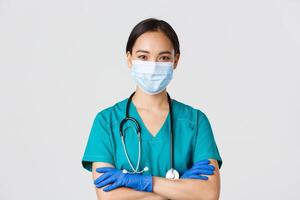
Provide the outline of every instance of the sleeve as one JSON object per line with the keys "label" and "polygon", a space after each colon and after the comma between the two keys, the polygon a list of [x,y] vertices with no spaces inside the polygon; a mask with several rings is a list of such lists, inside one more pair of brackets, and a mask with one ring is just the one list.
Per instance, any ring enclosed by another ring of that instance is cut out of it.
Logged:
{"label": "sleeve", "polygon": [[219,162],[218,163],[220,170],[223,162],[218,149],[213,133],[210,123],[207,117],[203,112],[199,111],[198,110],[199,114],[198,123],[197,129],[195,146],[193,158],[193,162],[196,162],[205,159],[215,159]]}
{"label": "sleeve", "polygon": [[94,119],[86,145],[83,157],[82,158],[82,166],[87,170],[91,172],[92,172],[92,162],[106,162],[110,163],[114,165],[113,154],[111,142],[111,133],[108,128],[108,125],[105,121],[103,117],[101,112],[99,112]]}

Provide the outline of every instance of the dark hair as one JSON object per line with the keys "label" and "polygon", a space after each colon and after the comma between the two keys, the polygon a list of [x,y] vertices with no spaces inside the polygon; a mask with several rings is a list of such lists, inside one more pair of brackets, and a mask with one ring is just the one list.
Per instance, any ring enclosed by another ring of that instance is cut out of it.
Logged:
{"label": "dark hair", "polygon": [[154,18],[149,18],[140,22],[134,27],[129,36],[126,47],[126,54],[129,50],[130,54],[132,54],[132,49],[135,42],[138,37],[144,33],[150,31],[162,31],[170,40],[173,45],[175,52],[175,54],[178,53],[180,54],[180,47],[178,38],[176,33],[172,27],[166,22],[165,21]]}

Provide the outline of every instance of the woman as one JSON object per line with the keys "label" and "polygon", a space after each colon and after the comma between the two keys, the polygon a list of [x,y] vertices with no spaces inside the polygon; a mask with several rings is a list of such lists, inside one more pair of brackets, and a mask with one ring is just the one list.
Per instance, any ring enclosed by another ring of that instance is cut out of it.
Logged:
{"label": "woman", "polygon": [[[180,54],[179,43],[177,35],[173,29],[166,21],[150,18],[142,21],[134,27],[128,39],[126,50],[128,67],[131,71],[131,75],[136,84],[136,89],[129,98],[124,99],[109,107],[98,112],[94,120],[82,160],[83,167],[92,173],[98,199],[218,199],[220,191],[220,177],[219,172],[222,162],[208,119],[202,111],[171,98],[166,89],[173,76],[173,71],[177,66]],[[128,108],[127,116],[137,120],[124,120]],[[140,144],[137,135],[138,126],[140,126]]]}

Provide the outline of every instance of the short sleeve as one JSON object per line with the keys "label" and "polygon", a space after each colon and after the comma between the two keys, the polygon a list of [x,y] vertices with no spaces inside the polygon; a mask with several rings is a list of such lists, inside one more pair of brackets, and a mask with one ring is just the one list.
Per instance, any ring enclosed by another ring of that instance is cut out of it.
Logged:
{"label": "short sleeve", "polygon": [[103,115],[100,111],[94,119],[86,145],[83,157],[82,158],[82,166],[87,170],[91,172],[92,170],[92,162],[106,162],[110,163],[114,165],[113,154],[111,142],[111,134],[108,128],[108,125],[104,119]]}
{"label": "short sleeve", "polygon": [[206,159],[215,159],[219,162],[218,163],[220,169],[222,165],[222,159],[219,152],[213,133],[210,123],[207,117],[203,112],[199,111],[198,110],[199,114],[197,131],[197,133],[193,158],[193,162],[195,162]]}

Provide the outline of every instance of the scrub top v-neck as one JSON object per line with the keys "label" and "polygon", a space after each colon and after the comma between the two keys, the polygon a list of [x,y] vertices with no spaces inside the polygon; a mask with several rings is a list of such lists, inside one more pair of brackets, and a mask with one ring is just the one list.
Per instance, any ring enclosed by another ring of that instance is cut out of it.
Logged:
{"label": "scrub top v-neck", "polygon": [[[138,117],[135,117],[138,121],[141,127],[144,131],[141,132],[150,136],[144,136],[147,137],[149,139],[151,139],[158,140],[160,136],[169,122],[170,118],[170,113],[169,111],[162,125],[159,129],[154,135],[150,132],[148,128],[143,121],[136,107],[133,102],[132,100],[130,103],[130,109],[131,107],[134,109],[131,109],[134,115]],[[170,128],[170,124],[168,124],[169,126]]]}
{"label": "scrub top v-neck", "polygon": [[[174,131],[173,135],[174,145],[174,168],[178,171],[180,175],[192,166],[194,162],[205,159],[217,159],[220,169],[222,165],[222,159],[220,155],[210,123],[206,115],[201,110],[185,104],[172,98],[172,104]],[[93,122],[81,162],[83,167],[88,171],[92,171],[92,162],[105,162],[110,163],[118,169],[125,169],[132,171],[124,152],[120,136],[119,129],[120,122],[125,116],[126,106],[128,99],[127,98],[109,107],[99,111],[94,118]],[[150,169],[142,174],[164,177],[170,166],[170,111],[163,124],[154,136],[148,130],[137,110],[133,102],[131,100],[129,111],[129,116],[133,117],[137,120],[141,127],[141,158],[139,171],[146,166]],[[134,124],[129,121],[123,126],[124,138],[129,158],[136,168],[138,156],[138,140]]]}

